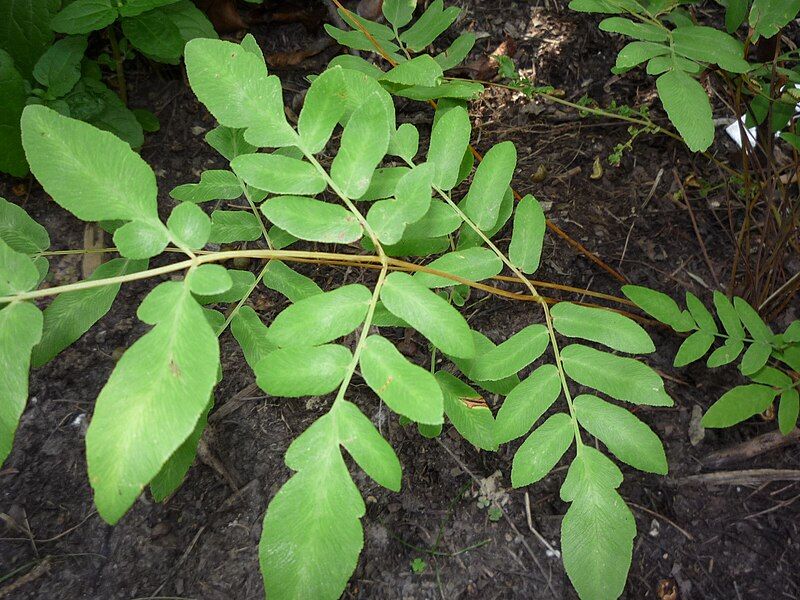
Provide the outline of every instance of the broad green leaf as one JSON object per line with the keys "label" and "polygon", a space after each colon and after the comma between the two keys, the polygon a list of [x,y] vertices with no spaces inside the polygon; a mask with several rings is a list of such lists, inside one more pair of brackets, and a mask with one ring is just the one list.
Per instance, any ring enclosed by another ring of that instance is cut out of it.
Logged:
{"label": "broad green leaf", "polygon": [[247,363],[252,368],[271,352],[278,347],[268,340],[267,334],[268,330],[256,312],[250,306],[242,306],[232,319],[230,324],[232,334],[241,347]]}
{"label": "broad green leaf", "polygon": [[259,220],[253,213],[240,210],[231,211],[215,210],[211,216],[211,229],[208,241],[212,243],[224,244],[242,241],[254,241],[259,239],[263,234]]}
{"label": "broad green leaf", "polygon": [[[205,136],[205,141],[213,148],[229,161],[240,155],[252,153],[256,151],[257,147],[247,142],[244,137],[245,129],[237,129],[221,125],[211,130]],[[201,173],[201,183],[203,175]]]}
{"label": "broad green leaf", "polygon": [[[459,250],[445,254],[427,264],[428,268],[452,274],[473,281],[480,281],[494,276],[501,272],[503,267],[502,262],[493,251],[482,247],[477,247],[464,250]],[[453,286],[459,283],[446,277],[424,272],[418,272],[412,277],[427,287],[436,288]]]}
{"label": "broad green leaf", "polygon": [[11,451],[14,435],[28,398],[28,378],[32,348],[38,343],[41,337],[43,324],[42,312],[34,305],[26,302],[18,302],[4,306],[0,312],[0,466]]}
{"label": "broad green leaf", "polygon": [[623,34],[638,40],[653,42],[666,42],[669,38],[669,32],[665,27],[661,27],[648,23],[637,23],[628,19],[620,17],[609,17],[599,23],[599,29],[603,31]]}
{"label": "broad green leaf", "polygon": [[419,133],[416,127],[410,123],[404,123],[399,125],[390,142],[387,152],[390,155],[400,157],[411,163],[418,152],[419,144]]}
{"label": "broad green leaf", "polygon": [[496,381],[515,374],[540,357],[548,347],[550,341],[547,329],[543,324],[533,324],[526,327],[514,334],[496,347],[482,356],[477,357],[476,362],[470,374],[478,380],[489,380]]}
{"label": "broad green leaf", "polygon": [[772,352],[772,348],[769,344],[760,342],[753,342],[747,349],[742,357],[740,365],[740,370],[743,375],[752,375],[761,369],[768,361]]}
{"label": "broad green leaf", "polygon": [[[76,341],[109,311],[119,291],[121,284],[117,283],[99,287],[67,292],[57,295],[44,311],[43,331],[40,342],[33,349],[31,362],[34,367],[39,367],[48,362],[64,349]],[[136,261],[119,258],[104,263],[97,267],[88,279],[92,281],[141,271],[147,267],[146,261]]]}
{"label": "broad green leaf", "polygon": [[649,42],[635,41],[629,43],[621,50],[617,56],[615,67],[612,71],[619,74],[627,71],[655,57],[661,56],[669,53],[669,47],[665,45]]}
{"label": "broad green leaf", "polygon": [[81,77],[81,70],[80,66],[87,46],[87,39],[83,36],[71,36],[58,41],[43,54],[34,67],[33,74],[36,80],[47,88],[48,93],[53,97],[61,97],[70,91]]}
{"label": "broad green leaf", "polygon": [[112,4],[111,0],[76,0],[66,5],[49,23],[53,31],[69,34],[84,34],[101,29],[112,23],[117,17],[117,11]]}
{"label": "broad green leaf", "polygon": [[173,209],[167,221],[167,226],[177,243],[181,243],[192,249],[200,249],[207,243],[211,232],[211,220],[201,208],[194,203],[182,202]]}
{"label": "broad green leaf", "polygon": [[706,331],[698,330],[685,339],[682,343],[677,352],[673,362],[673,366],[680,367],[687,365],[700,359],[705,355],[714,343],[715,337]]}
{"label": "broad green leaf", "polygon": [[625,285],[620,291],[643,311],[657,320],[668,325],[678,332],[687,332],[696,328],[695,324],[688,311],[681,311],[676,302],[665,294],[641,286]]}
{"label": "broad green leaf", "polygon": [[707,428],[720,428],[732,426],[767,410],[772,403],[778,391],[769,386],[754,384],[748,384],[735,387],[728,391],[711,406],[701,420],[701,424]]}
{"label": "broad green leaf", "polygon": [[398,180],[394,190],[395,197],[379,201],[372,205],[367,215],[367,220],[381,242],[391,245],[399,242],[408,224],[416,222],[426,216],[431,206],[431,186],[434,168],[426,163],[407,172]]}
{"label": "broad green leaf", "polygon": [[389,311],[407,322],[424,336],[436,347],[446,354],[463,358],[471,358],[474,354],[475,350],[471,332],[463,316],[445,300],[407,274],[399,271],[388,274],[380,294],[381,299]]}
{"label": "broad green leaf", "polygon": [[583,394],[575,398],[573,403],[577,419],[581,426],[607,446],[610,451],[622,461],[642,471],[666,475],[668,471],[668,466],[662,443],[652,429],[626,409],[607,402],[595,396]]}
{"label": "broad green leaf", "polygon": [[453,356],[448,356],[464,375],[484,389],[492,393],[503,395],[509,394],[520,382],[519,377],[515,374],[503,379],[496,381],[478,381],[472,374],[476,365],[483,356],[495,348],[496,346],[491,340],[481,333],[471,329],[475,351],[473,357],[466,359]]}
{"label": "broad green leaf", "polygon": [[800,411],[800,394],[797,389],[786,389],[781,394],[778,415],[778,421],[780,432],[787,436],[794,428],[797,424]]}
{"label": "broad green leaf", "polygon": [[238,198],[243,194],[242,185],[237,177],[232,171],[215,169],[202,172],[200,182],[179,185],[170,191],[170,196],[179,201],[199,203],[214,200],[233,200]]}
{"label": "broad green leaf", "polygon": [[546,226],[546,219],[542,209],[537,199],[528,194],[519,203],[516,209],[511,240],[509,246],[509,260],[523,272],[529,274],[534,273],[539,267]]}
{"label": "broad green leaf", "polygon": [[637,533],[634,517],[616,490],[622,481],[622,475],[617,467],[596,449],[590,446],[584,446],[571,465],[566,479],[561,489],[561,499],[572,503],[562,521],[561,530],[561,545],[564,567],[580,598],[609,600],[618,598],[623,592],[632,557],[633,539]]}
{"label": "broad green leaf", "polygon": [[241,155],[231,161],[231,169],[249,185],[268,192],[278,194],[304,194],[315,195],[325,190],[327,186],[326,181],[313,165],[307,162],[278,154],[267,154],[260,153]]}
{"label": "broad green leaf", "polygon": [[225,41],[197,38],[188,42],[184,49],[187,72],[190,85],[200,101],[204,104],[221,125],[232,128],[247,128],[245,139],[249,144],[270,147],[292,146],[297,142],[297,134],[286,122],[284,110],[281,84],[277,77],[268,75],[263,59],[255,55],[242,46]]}
{"label": "broad green leaf", "polygon": [[435,165],[437,171],[433,181],[438,187],[446,191],[452,189],[456,184],[463,156],[468,147],[471,131],[471,123],[466,109],[459,105],[444,108],[440,106],[437,110],[437,116],[431,134],[429,150],[427,156],[429,162]]}
{"label": "broad green leaf", "polygon": [[381,435],[369,419],[359,410],[357,406],[344,400],[337,403],[331,411],[338,425],[339,442],[348,452],[359,466],[363,470],[375,481],[380,485],[397,493],[401,489],[402,469],[399,461],[393,449]]}
{"label": "broad green leaf", "polygon": [[743,57],[744,51],[743,44],[733,36],[712,27],[691,25],[678,27],[671,32],[672,46],[677,53],[691,59],[716,64],[727,71],[735,73],[743,73],[748,71],[751,67]]}
{"label": "broad green leaf", "polygon": [[683,71],[673,70],[659,76],[656,82],[659,97],[671,121],[675,126],[691,151],[704,151],[711,145],[714,135],[714,127],[710,103],[704,87],[695,79]]}
{"label": "broad green leaf", "polygon": [[724,344],[713,351],[709,356],[706,363],[709,368],[716,368],[731,363],[740,355],[744,348],[744,343],[738,339],[729,339]]}
{"label": "broad green leaf", "polygon": [[213,404],[213,395],[205,410],[199,419],[192,433],[165,463],[161,470],[150,483],[151,492],[156,502],[163,502],[179,488],[195,459],[198,443],[207,425],[208,414]]}
{"label": "broad green leaf", "polygon": [[575,433],[572,420],[566,413],[556,413],[548,418],[543,424],[533,431],[518,449],[513,458],[511,478],[513,487],[517,488],[532,484],[540,480],[552,470],[573,442]]}
{"label": "broad green leaf", "polygon": [[299,301],[282,311],[274,320],[269,329],[268,340],[281,347],[307,347],[326,343],[350,333],[363,323],[372,297],[371,291],[361,284],[350,284],[328,292],[314,295]]}
{"label": "broad green leaf", "polygon": [[414,24],[401,34],[400,39],[413,52],[420,52],[431,43],[453,23],[462,10],[454,5],[445,9],[443,0],[434,0]]}
{"label": "broad green leaf", "polygon": [[0,296],[8,296],[29,291],[38,285],[40,277],[36,265],[29,257],[14,250],[4,241],[0,238]]}
{"label": "broad green leaf", "polygon": [[[379,95],[388,96],[385,91],[380,90],[366,98],[359,108],[354,111],[343,130],[339,150],[330,167],[330,177],[342,193],[349,198],[356,199],[363,195],[368,189],[372,173],[385,156],[391,136],[394,131],[394,106]],[[288,193],[310,193],[308,192],[284,192]]]}
{"label": "broad green leaf", "polygon": [[266,268],[263,278],[263,282],[265,286],[280,293],[294,303],[309,297],[322,293],[322,289],[311,279],[295,271],[280,261],[272,260]]}
{"label": "broad green leaf", "polygon": [[400,63],[381,76],[381,81],[402,86],[436,86],[444,75],[441,67],[430,55],[424,54]]}
{"label": "broad green leaf", "polygon": [[154,172],[127,144],[114,135],[82,122],[65,117],[43,106],[27,106],[22,117],[22,140],[32,171],[47,193],[60,205],[84,221],[147,219],[157,220],[156,202],[157,190]]}
{"label": "broad green leaf", "polygon": [[20,131],[20,118],[26,105],[28,94],[25,80],[15,67],[12,57],[4,50],[0,48],[0,108],[0,146],[3,150],[0,154],[0,171],[5,172],[17,177],[22,177],[28,174],[28,165],[22,145]]}
{"label": "broad green leaf", "polygon": [[0,238],[15,251],[24,254],[35,254],[47,250],[50,245],[50,239],[47,230],[28,215],[24,209],[0,197]]}
{"label": "broad green leaf", "polygon": [[562,335],[589,340],[619,351],[635,354],[655,352],[655,346],[646,331],[631,319],[620,314],[604,309],[582,306],[567,302],[560,302],[551,309],[551,313],[555,330]]}
{"label": "broad green leaf", "polygon": [[369,386],[386,404],[391,410],[416,422],[426,424],[435,425],[443,423],[443,401],[442,392],[434,376],[428,371],[408,361],[395,347],[391,342],[378,335],[372,335],[367,338],[360,357],[361,374]]}
{"label": "broad green leaf", "polygon": [[397,28],[401,28],[408,24],[411,20],[418,0],[384,0],[382,4],[382,12],[387,21]]}
{"label": "broad green leaf", "polygon": [[500,208],[505,191],[511,181],[516,164],[516,149],[513,143],[509,141],[505,141],[494,146],[485,154],[483,159],[478,166],[468,193],[464,200],[463,210],[480,230],[489,230],[496,224],[500,213]]}
{"label": "broad green leaf", "polygon": [[136,312],[140,319],[155,326],[124,353],[98,397],[92,420],[86,435],[88,473],[99,515],[109,523],[116,523],[130,507],[144,488],[160,471],[166,462],[191,434],[204,411],[216,379],[219,362],[218,341],[200,306],[192,297],[187,285],[177,282],[166,282],[153,289]]}
{"label": "broad green leaf", "polygon": [[567,375],[578,383],[598,390],[618,400],[653,406],[673,406],[673,401],[665,391],[662,379],[653,369],[641,362],[631,358],[621,357],[578,344],[573,344],[563,349],[561,353],[563,366]]}
{"label": "broad green leaf", "polygon": [[[42,54],[52,44],[54,37],[53,31],[50,25],[52,15],[59,10],[59,3],[49,0],[3,0],[0,4],[0,50],[5,50],[12,58],[11,62],[24,78],[30,78],[34,65]],[[2,90],[4,83],[0,83],[0,90]]]}
{"label": "broad green leaf", "polygon": [[557,367],[551,364],[547,364],[538,368],[514,388],[508,394],[498,412],[496,419],[496,443],[502,444],[513,440],[526,434],[537,420],[550,408],[560,395],[562,387]]}
{"label": "broad green leaf", "polygon": [[446,50],[438,54],[434,58],[444,71],[448,70],[457,66],[466,59],[475,44],[476,38],[475,34],[468,32],[464,32],[457,37]]}
{"label": "broad green leaf", "polygon": [[186,281],[192,293],[201,296],[207,296],[221,294],[229,290],[233,287],[233,281],[229,271],[219,264],[204,264],[190,270],[186,277]]}
{"label": "broad green leaf", "polygon": [[298,598],[339,598],[355,568],[363,543],[363,531],[359,520],[365,513],[364,503],[348,472],[339,448],[338,428],[334,415],[327,414],[319,419],[291,444],[286,455],[286,464],[296,472],[270,502],[264,519],[259,551],[259,558],[266,594],[271,600],[286,600]]}
{"label": "broad green leaf", "polygon": [[151,11],[136,16],[121,19],[122,31],[133,47],[145,54],[162,62],[176,63],[180,57],[185,43],[177,26],[168,19],[159,11]]}
{"label": "broad green leaf", "polygon": [[731,338],[740,340],[745,338],[745,333],[738,315],[732,303],[725,295],[720,292],[715,290],[713,294],[713,299],[717,314],[726,332]]}
{"label": "broad green leaf", "polygon": [[481,396],[472,388],[451,374],[445,371],[438,371],[435,376],[442,391],[444,402],[444,412],[462,437],[478,448],[490,451],[495,451],[498,445],[495,434],[495,422],[491,411]]}
{"label": "broad green leaf", "polygon": [[773,333],[767,324],[763,321],[755,310],[744,299],[737,296],[734,298],[733,302],[737,315],[747,330],[754,339],[768,344],[773,339]]}
{"label": "broad green leaf", "polygon": [[209,295],[194,294],[201,304],[226,303],[235,302],[241,299],[254,287],[255,281],[255,275],[248,271],[228,269],[228,273],[233,283],[230,289],[221,293]]}
{"label": "broad green leaf", "polygon": [[754,0],[749,15],[749,25],[754,28],[758,34],[768,38],[775,36],[780,30],[794,19],[797,18],[797,14],[800,9],[800,0]]}
{"label": "broad green leaf", "polygon": [[278,196],[269,199],[261,205],[261,211],[271,222],[294,236],[304,240],[331,243],[351,243],[361,238],[364,230],[355,215],[341,205],[299,196]]}
{"label": "broad green leaf", "polygon": [[267,393],[274,396],[290,397],[319,396],[327,394],[337,389],[344,377],[348,366],[352,360],[352,354],[346,347],[334,344],[327,344],[319,346],[282,348],[269,353],[254,366],[258,386]]}
{"label": "broad green leaf", "polygon": [[169,242],[169,232],[160,222],[135,220],[124,224],[115,231],[113,235],[114,244],[122,256],[136,260],[149,258],[161,254]]}
{"label": "broad green leaf", "polygon": [[713,317],[700,300],[693,294],[687,291],[686,294],[686,300],[687,308],[700,329],[710,334],[717,334],[719,330]]}

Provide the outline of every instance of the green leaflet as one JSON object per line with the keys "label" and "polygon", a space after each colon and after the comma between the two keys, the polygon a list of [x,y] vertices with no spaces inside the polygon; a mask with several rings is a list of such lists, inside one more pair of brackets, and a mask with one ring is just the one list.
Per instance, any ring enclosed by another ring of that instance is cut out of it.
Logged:
{"label": "green leaflet", "polygon": [[458,104],[448,107],[439,106],[431,134],[430,143],[427,157],[429,162],[435,165],[436,171],[434,182],[439,188],[446,191],[451,189],[456,185],[463,156],[468,147],[471,131],[471,123],[466,109]]}
{"label": "green leaflet", "polygon": [[657,435],[644,423],[626,409],[607,402],[593,395],[581,395],[574,399],[574,408],[579,423],[584,429],[604,443],[612,453],[624,462],[642,471],[666,475],[668,470],[667,461],[662,444]]}
{"label": "green leaflet", "polygon": [[50,239],[47,230],[35,221],[20,207],[0,197],[0,238],[14,251],[24,254],[34,254],[47,250],[50,245]]}
{"label": "green leaflet", "polygon": [[673,401],[664,390],[664,384],[659,375],[648,366],[634,359],[617,356],[578,344],[573,344],[560,351],[564,369],[567,375],[578,383],[598,390],[618,400],[653,406],[673,406]]}
{"label": "green leaflet", "polygon": [[434,375],[442,391],[444,403],[444,412],[457,430],[465,439],[480,449],[491,451],[497,450],[498,445],[495,434],[495,421],[491,411],[482,398],[475,390],[446,371],[439,371]]}
{"label": "green leaflet", "polygon": [[311,279],[295,271],[280,261],[272,260],[266,268],[263,278],[263,282],[265,286],[280,293],[294,303],[314,295],[322,293],[322,289]]}
{"label": "green leaflet", "polygon": [[282,348],[269,353],[254,366],[258,386],[269,395],[287,397],[320,396],[334,391],[342,381],[352,358],[351,352],[343,346],[332,344],[319,346]]}
{"label": "green leaflet", "polygon": [[[691,363],[703,357],[713,344],[715,337],[711,334],[704,331],[696,331],[683,341],[674,359],[673,365],[676,367],[681,367]],[[722,355],[718,355],[715,360],[722,360]],[[731,352],[731,346],[726,349]]]}
{"label": "green leaflet", "polygon": [[582,306],[567,302],[560,302],[551,309],[551,313],[555,330],[564,336],[581,338],[596,342],[616,350],[629,353],[650,353],[655,351],[655,346],[646,331],[634,321],[624,316],[609,310]]}
{"label": "green leaflet", "polygon": [[339,150],[330,167],[330,176],[343,194],[349,198],[357,199],[367,191],[372,174],[385,155],[394,129],[394,113],[393,106],[387,93],[381,89],[364,99],[363,103],[354,111],[343,130]]}
{"label": "green leaflet", "polygon": [[527,438],[519,448],[514,456],[511,475],[512,485],[516,488],[522,487],[537,482],[550,472],[573,443],[575,432],[571,417],[565,413],[556,413],[550,417]]}
{"label": "green leaflet", "polygon": [[540,357],[548,347],[550,341],[547,329],[543,324],[533,324],[524,328],[487,353],[482,356],[478,357],[470,375],[478,380],[487,380],[496,381],[515,374]]}
{"label": "green leaflet", "polygon": [[157,220],[156,203],[157,188],[153,171],[128,145],[113,134],[99,130],[91,125],[64,117],[45,106],[27,106],[22,117],[22,140],[32,171],[47,192],[56,202],[83,221],[117,220]]}
{"label": "green leaflet", "polygon": [[232,319],[230,325],[232,334],[241,347],[247,363],[252,368],[277,347],[274,343],[270,342],[267,336],[268,329],[263,323],[257,313],[250,306],[242,306]]}
{"label": "green leaflet", "polygon": [[509,392],[497,414],[495,432],[497,444],[502,444],[513,440],[526,434],[537,420],[553,405],[560,395],[562,389],[557,367],[551,364],[547,364],[538,368]]}
{"label": "green leaflet", "polygon": [[735,387],[728,391],[711,406],[701,420],[703,426],[709,428],[719,428],[732,426],[766,410],[772,403],[778,391],[771,387],[755,384],[748,384]]}
{"label": "green leaflet", "polygon": [[390,312],[404,320],[423,335],[435,346],[447,354],[462,358],[471,358],[474,354],[475,348],[469,327],[461,314],[440,297],[406,273],[394,272],[388,275],[382,288],[380,297],[386,307]]}
{"label": "green leaflet", "polygon": [[412,52],[420,52],[431,43],[453,23],[462,10],[454,5],[445,9],[443,0],[434,0],[416,22],[401,34],[400,39]]}
{"label": "green leaflet", "polygon": [[205,410],[201,415],[193,431],[189,436],[165,463],[161,470],[150,483],[150,488],[154,499],[158,502],[163,502],[180,487],[195,458],[199,441],[206,427],[208,414],[214,403],[212,395]]}
{"label": "green leaflet", "polygon": [[511,181],[516,164],[516,149],[513,143],[509,141],[505,141],[494,146],[485,154],[484,159],[478,166],[468,193],[463,202],[463,210],[479,229],[488,230],[495,226],[499,217],[501,205],[505,191]]}
{"label": "green leaflet", "polygon": [[695,324],[688,311],[681,311],[677,304],[674,300],[665,294],[641,286],[625,285],[621,289],[624,295],[646,313],[659,321],[668,325],[678,332],[686,332],[695,329]]}
{"label": "green leaflet", "polygon": [[564,566],[573,585],[581,598],[600,599],[616,599],[622,594],[632,556],[632,541],[637,532],[634,517],[616,490],[622,481],[622,474],[611,461],[591,446],[584,446],[570,466],[567,477],[561,488],[561,499],[571,504],[561,523],[561,545]]}
{"label": "green leaflet", "polygon": [[[427,267],[455,275],[471,281],[480,281],[494,276],[500,273],[503,267],[502,262],[493,251],[482,247],[477,247],[464,250],[459,250],[445,254],[428,263]],[[433,288],[448,287],[458,285],[457,281],[441,276],[423,272],[416,272],[413,277],[427,287]]]}
{"label": "green leaflet", "polygon": [[529,274],[534,273],[539,267],[546,226],[546,218],[538,201],[528,193],[518,204],[514,215],[513,230],[508,252],[508,259],[523,272]]}
{"label": "green leaflet", "polygon": [[269,199],[261,204],[261,211],[269,220],[282,229],[299,238],[304,240],[332,243],[351,243],[361,238],[364,230],[355,215],[340,205],[298,196],[278,196]]}
{"label": "green leaflet", "polygon": [[360,357],[361,373],[368,385],[387,405],[391,410],[416,422],[426,424],[435,425],[443,423],[443,401],[442,392],[434,376],[424,369],[408,361],[395,347],[391,342],[378,335],[368,336]]}
{"label": "green leaflet", "polygon": [[140,319],[155,326],[124,353],[98,398],[92,420],[86,436],[88,470],[98,512],[109,523],[116,523],[130,507],[146,485],[158,474],[166,462],[191,434],[205,409],[216,378],[219,361],[219,348],[216,336],[207,321],[200,306],[192,297],[185,283],[167,282],[155,288],[143,301],[137,313]]}
{"label": "green leaflet", "polygon": [[256,241],[262,236],[262,230],[258,218],[252,213],[240,210],[231,211],[217,210],[211,214],[211,229],[208,242],[221,244],[242,241]]}
{"label": "green leaflet", "polygon": [[[64,293],[59,295],[48,305],[43,314],[44,319],[43,330],[40,342],[33,348],[31,363],[36,367],[44,365],[64,349],[76,341],[109,311],[120,289],[120,284],[116,284]],[[96,280],[136,272],[147,268],[147,262],[117,258],[101,264],[87,280]]]}
{"label": "green leaflet", "polygon": [[182,184],[170,191],[170,196],[176,200],[197,203],[215,200],[233,200],[238,198],[243,194],[242,185],[236,175],[232,171],[215,169],[202,172],[199,183]]}
{"label": "green leaflet", "polygon": [[331,291],[314,295],[299,301],[282,311],[274,320],[269,329],[268,337],[269,341],[281,347],[312,346],[326,343],[350,333],[363,323],[372,297],[370,290],[361,284],[350,284]]}
{"label": "green leaflet", "polygon": [[671,70],[657,77],[656,83],[659,97],[670,119],[691,151],[704,151],[711,145],[714,135],[714,127],[709,99],[702,85],[695,79],[683,71]]}
{"label": "green leaflet", "polygon": [[26,302],[17,302],[3,307],[0,311],[0,368],[2,383],[0,387],[0,466],[10,453],[15,432],[28,398],[28,375],[30,363],[31,350],[41,337],[43,322],[42,312],[34,305]]}
{"label": "green leaflet", "polygon": [[267,154],[259,153],[241,155],[231,161],[231,169],[248,184],[256,188],[275,194],[303,194],[314,195],[324,191],[327,186],[326,181],[313,165],[307,162],[278,154]]}
{"label": "green leaflet", "polygon": [[190,85],[198,98],[222,125],[231,128],[246,128],[245,139],[252,146],[279,147],[295,145],[298,135],[287,123],[284,115],[281,85],[277,77],[268,75],[263,59],[239,45],[224,41],[198,38],[188,42],[184,49],[187,72]]}

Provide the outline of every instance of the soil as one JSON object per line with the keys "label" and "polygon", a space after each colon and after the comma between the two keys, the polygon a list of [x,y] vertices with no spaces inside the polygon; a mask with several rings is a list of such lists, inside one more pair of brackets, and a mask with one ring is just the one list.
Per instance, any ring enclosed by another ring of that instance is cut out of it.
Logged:
{"label": "soil", "polygon": [[[221,337],[224,377],[216,392],[217,408],[234,399],[246,398],[236,410],[213,422],[205,438],[212,459],[196,463],[178,493],[160,505],[144,494],[117,526],[108,526],[96,515],[85,473],[84,436],[95,399],[121,351],[146,330],[134,313],[149,284],[125,285],[112,311],[78,342],[31,376],[29,405],[23,417],[12,453],[0,474],[0,597],[47,600],[166,598],[215,600],[264,598],[256,551],[267,503],[290,474],[282,460],[289,442],[326,410],[327,398],[299,401],[267,397],[250,387],[254,379],[231,335]],[[398,424],[356,377],[350,397],[378,424],[404,465],[403,490],[397,494],[381,489],[356,468],[351,470],[366,500],[365,546],[344,598],[576,598],[560,564],[531,529],[558,548],[559,524],[567,506],[557,497],[564,464],[540,483],[522,490],[510,489],[511,458],[521,439],[495,453],[479,452],[448,427],[437,441]],[[663,437],[670,465],[669,477],[650,476],[625,467],[621,492],[633,509],[638,530],[625,598],[739,599],[800,597],[800,506],[797,481],[709,487],[686,484],[681,478],[703,472],[702,461],[709,453],[775,429],[775,423],[756,419],[729,430],[709,431],[695,446],[688,441],[693,410],[706,408],[738,377],[734,370],[672,369],[670,360],[681,340],[659,328],[651,330],[659,352],[647,361],[664,374],[674,408],[643,408],[637,413]],[[533,193],[545,204],[549,218],[635,282],[679,296],[688,288],[707,301],[714,284],[685,209],[672,200],[676,177],[719,177],[709,166],[666,137],[641,136],[617,168],[605,161],[615,145],[627,141],[627,128],[611,120],[587,119],[548,103],[535,102],[505,90],[490,90],[472,107],[478,150],[508,138],[517,144],[520,161],[514,184],[520,193]],[[523,73],[562,90],[570,101],[587,94],[602,104],[649,104],[655,99],[651,80],[636,72],[617,79],[609,71],[622,41],[597,30],[595,18],[570,12],[557,0],[543,3],[477,0],[457,2],[466,10],[455,29],[469,29],[481,35],[472,58],[483,57],[508,38],[516,43],[516,60]],[[157,173],[164,212],[174,205],[167,192],[178,184],[197,180],[201,170],[224,166],[201,136],[215,124],[185,85],[181,70],[139,62],[129,65],[130,103],[156,111],[162,130],[149,136],[141,154]],[[49,200],[37,184],[2,179],[0,194],[24,206],[51,233],[54,248],[82,248],[84,226]],[[538,278],[618,294],[618,283],[551,235]],[[541,317],[529,304],[472,294],[467,311],[472,325],[497,342]],[[725,200],[712,194],[694,197],[698,227],[719,278],[727,276],[730,244],[714,213]],[[257,25],[252,30],[267,52],[301,49],[324,34],[296,23]],[[307,73],[317,73],[338,49],[334,47],[293,67],[275,70],[287,86],[286,104],[297,109]],[[794,444],[734,467],[800,469],[800,446]],[[372,274],[342,268],[300,267],[322,285],[372,279]],[[287,303],[278,295],[260,288],[253,299],[267,323]],[[53,259],[53,285],[80,277],[79,258]],[[399,107],[400,120],[430,123],[430,109],[410,102]],[[480,493],[504,508],[500,518],[486,507]],[[713,152],[727,160],[730,150],[722,141]],[[605,172],[597,179],[590,178],[597,157]],[[413,559],[425,560],[423,572],[412,572]],[[424,344],[416,338],[417,359],[423,360]]]}

